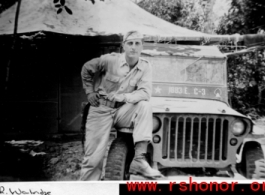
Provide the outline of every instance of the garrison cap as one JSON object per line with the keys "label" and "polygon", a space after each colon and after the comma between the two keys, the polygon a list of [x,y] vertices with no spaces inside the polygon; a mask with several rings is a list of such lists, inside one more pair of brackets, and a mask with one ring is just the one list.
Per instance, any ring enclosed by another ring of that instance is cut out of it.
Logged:
{"label": "garrison cap", "polygon": [[136,31],[130,31],[126,33],[123,37],[123,42],[125,42],[129,40],[136,39],[143,39],[143,36],[140,32]]}

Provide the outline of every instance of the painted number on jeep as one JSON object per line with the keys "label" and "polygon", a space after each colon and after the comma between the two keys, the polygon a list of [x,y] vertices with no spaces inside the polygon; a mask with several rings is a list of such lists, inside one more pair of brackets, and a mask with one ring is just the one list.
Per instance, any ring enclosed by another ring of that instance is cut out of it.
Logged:
{"label": "painted number on jeep", "polygon": [[[183,87],[168,87],[168,93],[171,94],[180,94],[189,95],[191,94],[196,95],[200,95],[205,96],[206,94],[206,89],[202,88],[195,88],[191,89],[193,88]],[[158,86],[158,88],[155,88],[155,89],[157,92],[158,93],[161,91]]]}
{"label": "painted number on jeep", "polygon": [[206,95],[206,91],[203,87],[202,89],[194,88],[194,94],[196,95],[200,95],[205,96]]}
{"label": "painted number on jeep", "polygon": [[152,95],[158,97],[190,97],[197,98],[216,99],[226,101],[227,98],[226,93],[226,88],[224,87],[215,87],[211,86],[207,87],[203,86],[196,86],[186,85],[186,86],[178,84],[174,85],[170,84],[154,83],[153,86],[153,91]]}

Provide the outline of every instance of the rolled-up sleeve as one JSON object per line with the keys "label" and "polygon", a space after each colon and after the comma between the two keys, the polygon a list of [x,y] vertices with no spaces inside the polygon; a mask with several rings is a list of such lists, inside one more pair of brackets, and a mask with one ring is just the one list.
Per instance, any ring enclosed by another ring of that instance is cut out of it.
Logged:
{"label": "rolled-up sleeve", "polygon": [[137,90],[136,90],[131,93],[129,93],[125,94],[126,100],[129,103],[136,103],[140,101],[149,101],[151,96],[152,90],[152,65],[149,63],[147,63],[143,73],[142,77],[139,82],[137,86]]}
{"label": "rolled-up sleeve", "polygon": [[103,71],[106,65],[106,59],[105,61],[106,55],[104,55],[98,58],[95,58],[89,61],[84,64],[81,71],[81,75],[83,87],[85,91],[86,95],[87,94],[94,92],[94,88],[93,83],[94,75],[99,71]]}

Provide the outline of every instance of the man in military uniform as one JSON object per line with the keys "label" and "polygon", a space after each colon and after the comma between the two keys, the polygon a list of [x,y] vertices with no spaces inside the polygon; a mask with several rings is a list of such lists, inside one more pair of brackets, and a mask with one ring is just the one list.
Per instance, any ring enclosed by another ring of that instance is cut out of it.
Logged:
{"label": "man in military uniform", "polygon": [[103,160],[109,140],[110,131],[113,126],[119,128],[133,128],[133,139],[135,146],[135,155],[130,167],[130,172],[140,174],[147,177],[154,177],[161,176],[160,172],[150,167],[145,158],[147,151],[147,146],[151,139],[153,126],[152,121],[152,109],[149,100],[151,95],[152,85],[152,67],[148,62],[140,57],[141,52],[143,48],[143,37],[138,31],[130,31],[123,37],[123,48],[125,52],[122,54],[118,53],[106,54],[85,63],[81,72],[83,86],[87,95],[88,100],[91,105],[87,119],[86,128],[86,132],[85,153],[82,165],[80,180],[100,180],[103,164]]}

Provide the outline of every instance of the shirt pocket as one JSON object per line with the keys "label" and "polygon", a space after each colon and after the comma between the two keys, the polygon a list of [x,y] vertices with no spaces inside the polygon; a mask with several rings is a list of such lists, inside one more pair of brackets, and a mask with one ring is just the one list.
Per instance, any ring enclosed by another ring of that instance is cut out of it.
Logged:
{"label": "shirt pocket", "polygon": [[120,77],[110,74],[107,74],[106,77],[105,81],[104,86],[107,92],[109,92],[117,90],[119,86],[119,83]]}
{"label": "shirt pocket", "polygon": [[128,91],[131,92],[137,89],[137,84],[138,80],[134,79],[131,79],[129,82]]}
{"label": "shirt pocket", "polygon": [[129,86],[135,87],[137,84],[137,80],[133,79],[131,79],[129,83],[131,85]]}

